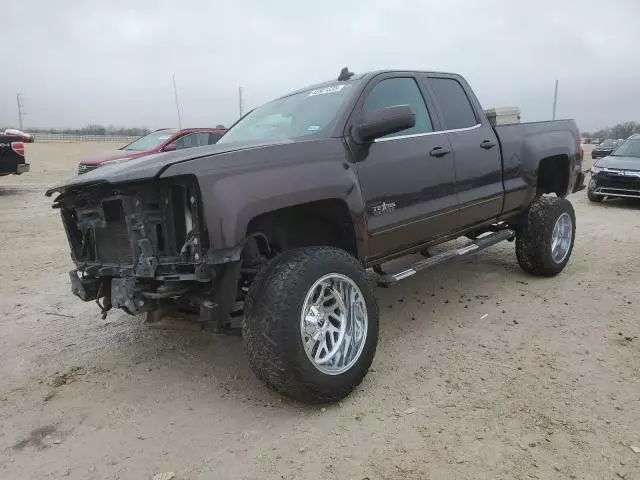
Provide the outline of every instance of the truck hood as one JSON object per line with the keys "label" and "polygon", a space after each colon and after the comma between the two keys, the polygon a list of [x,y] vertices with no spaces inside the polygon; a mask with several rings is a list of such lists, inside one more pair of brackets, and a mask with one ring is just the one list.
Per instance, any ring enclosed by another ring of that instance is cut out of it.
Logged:
{"label": "truck hood", "polygon": [[107,161],[125,159],[132,159],[152,154],[151,152],[145,151],[138,151],[116,150],[117,151],[105,152],[87,157],[83,158],[80,162],[81,165],[99,165]]}
{"label": "truck hood", "polygon": [[200,158],[221,155],[239,151],[292,143],[292,140],[278,140],[276,141],[258,141],[221,144],[192,148],[179,151],[153,154],[133,159],[123,159],[122,163],[110,164],[78,176],[62,184],[52,187],[45,192],[46,196],[50,196],[54,193],[63,193],[68,190],[77,189],[103,183],[114,184],[139,181],[159,177],[163,171],[172,165]]}
{"label": "truck hood", "polygon": [[604,168],[616,169],[621,170],[640,170],[640,157],[612,156],[611,155],[600,159],[595,162],[594,166]]}

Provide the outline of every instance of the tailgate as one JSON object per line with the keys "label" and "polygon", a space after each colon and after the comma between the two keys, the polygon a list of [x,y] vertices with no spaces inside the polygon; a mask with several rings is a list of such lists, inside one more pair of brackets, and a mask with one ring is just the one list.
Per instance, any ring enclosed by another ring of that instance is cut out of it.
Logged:
{"label": "tailgate", "polygon": [[8,136],[0,136],[0,175],[19,174],[29,171],[29,164],[27,164],[24,155],[25,151],[24,144],[20,138]]}

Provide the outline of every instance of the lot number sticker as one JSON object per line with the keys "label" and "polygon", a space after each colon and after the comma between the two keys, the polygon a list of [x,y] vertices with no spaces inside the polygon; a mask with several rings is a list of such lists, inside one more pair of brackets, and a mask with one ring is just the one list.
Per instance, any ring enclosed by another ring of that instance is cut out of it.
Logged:
{"label": "lot number sticker", "polygon": [[345,86],[346,85],[334,85],[336,86],[331,86],[325,87],[311,91],[308,96],[310,97],[313,96],[321,95],[340,92]]}

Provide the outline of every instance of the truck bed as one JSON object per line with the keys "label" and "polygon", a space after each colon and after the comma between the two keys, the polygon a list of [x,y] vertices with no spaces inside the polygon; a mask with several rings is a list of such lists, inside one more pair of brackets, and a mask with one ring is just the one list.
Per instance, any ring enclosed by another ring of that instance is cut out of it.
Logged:
{"label": "truck bed", "polygon": [[[566,189],[567,193],[571,193],[583,183],[580,178],[582,167],[582,153],[579,130],[574,120],[557,120],[519,123],[500,125],[494,127],[500,145],[503,161],[503,180],[505,192],[504,214],[514,210],[531,201],[530,196],[535,194],[537,178],[534,174],[537,170],[540,158],[553,158],[566,159],[570,182]],[[532,172],[530,177],[523,175],[523,172]]]}

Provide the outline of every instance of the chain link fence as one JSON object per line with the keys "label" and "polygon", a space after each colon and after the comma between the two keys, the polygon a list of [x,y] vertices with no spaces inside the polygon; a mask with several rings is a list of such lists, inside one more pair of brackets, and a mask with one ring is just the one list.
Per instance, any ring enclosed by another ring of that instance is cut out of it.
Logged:
{"label": "chain link fence", "polygon": [[36,142],[110,142],[127,144],[140,137],[134,136],[102,135],[86,135],[64,134],[42,133],[34,133],[33,136]]}

